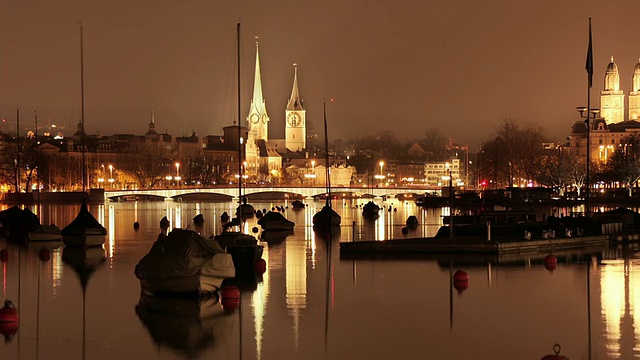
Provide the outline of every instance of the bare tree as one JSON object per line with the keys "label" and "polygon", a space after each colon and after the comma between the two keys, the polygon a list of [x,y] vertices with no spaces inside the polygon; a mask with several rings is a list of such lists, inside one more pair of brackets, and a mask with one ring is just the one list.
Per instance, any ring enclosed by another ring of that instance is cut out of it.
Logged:
{"label": "bare tree", "polygon": [[632,196],[633,187],[640,179],[640,135],[634,134],[627,139],[625,144],[617,151],[615,151],[609,160],[608,165],[617,180],[627,188],[630,196]]}

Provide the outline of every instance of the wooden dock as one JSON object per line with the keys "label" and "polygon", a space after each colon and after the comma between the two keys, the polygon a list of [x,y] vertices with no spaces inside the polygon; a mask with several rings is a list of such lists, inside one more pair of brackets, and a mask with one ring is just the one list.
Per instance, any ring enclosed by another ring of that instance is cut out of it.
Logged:
{"label": "wooden dock", "polygon": [[527,253],[535,253],[574,249],[591,248],[595,246],[607,246],[610,242],[610,235],[600,235],[598,236],[566,237],[551,239],[545,239],[527,240],[507,237],[501,238],[494,238],[489,241],[484,237],[444,238],[417,238],[377,241],[368,241],[346,242],[340,243],[340,254],[454,254],[473,254],[496,255]]}

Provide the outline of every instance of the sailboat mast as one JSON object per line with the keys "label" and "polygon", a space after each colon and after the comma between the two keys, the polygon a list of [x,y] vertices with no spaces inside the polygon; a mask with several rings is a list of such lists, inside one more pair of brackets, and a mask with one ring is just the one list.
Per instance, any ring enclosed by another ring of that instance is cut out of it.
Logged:
{"label": "sailboat mast", "polygon": [[[37,199],[38,207],[40,204],[40,186],[39,181],[40,183],[39,170],[39,154],[38,131],[38,120],[37,113],[38,112],[34,111],[35,129],[35,144],[36,148],[35,157],[36,182],[36,187],[38,192],[37,195]],[[39,212],[39,207],[38,210]]]}
{"label": "sailboat mast", "polygon": [[82,188],[83,194],[86,190],[86,177],[85,154],[85,144],[84,121],[85,117],[84,94],[84,72],[83,49],[83,29],[82,22],[80,22],[80,53],[81,87],[81,121],[80,119],[81,127],[81,135],[82,157],[82,182],[83,186]]}
{"label": "sailboat mast", "polygon": [[16,113],[16,133],[17,145],[16,168],[15,174],[16,178],[16,193],[20,193],[20,162],[21,148],[20,125],[20,111],[18,107]]}
{"label": "sailboat mast", "polygon": [[240,78],[241,74],[240,67],[241,69],[240,54],[240,23],[237,23],[237,99],[238,131],[238,196],[238,203],[242,205],[242,146],[241,121],[241,99]]}
{"label": "sailboat mast", "polygon": [[323,102],[324,127],[325,141],[325,147],[326,169],[326,174],[327,196],[326,205],[330,207],[331,205],[330,169],[329,157],[328,134],[327,129],[326,106],[326,102]]}

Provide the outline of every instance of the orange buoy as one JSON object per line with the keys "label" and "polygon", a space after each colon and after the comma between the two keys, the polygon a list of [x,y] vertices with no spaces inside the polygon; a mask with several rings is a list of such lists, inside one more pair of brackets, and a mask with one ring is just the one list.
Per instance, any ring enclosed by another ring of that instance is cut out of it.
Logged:
{"label": "orange buoy", "polygon": [[8,259],[8,251],[5,247],[5,249],[0,250],[0,260],[4,262],[6,262]]}
{"label": "orange buoy", "polygon": [[453,278],[454,282],[468,282],[469,280],[469,276],[467,272],[463,270],[459,270],[454,273]]}
{"label": "orange buoy", "polygon": [[266,271],[266,262],[264,259],[260,258],[260,259],[255,260],[254,265],[254,270],[256,274],[264,274]]}
{"label": "orange buoy", "polygon": [[45,248],[44,248],[39,251],[39,259],[44,262],[49,261],[51,256],[51,254],[49,250]]}
{"label": "orange buoy", "polygon": [[11,300],[5,299],[3,308],[0,308],[0,323],[10,323],[14,322],[17,323],[19,318],[18,316],[18,312]]}

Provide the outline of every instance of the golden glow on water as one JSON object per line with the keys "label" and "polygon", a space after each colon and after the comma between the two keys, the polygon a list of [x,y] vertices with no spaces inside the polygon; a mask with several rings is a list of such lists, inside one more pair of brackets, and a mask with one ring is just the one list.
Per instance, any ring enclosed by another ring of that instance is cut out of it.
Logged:
{"label": "golden glow on water", "polygon": [[61,285],[61,281],[63,277],[64,271],[63,273],[62,250],[63,246],[61,244],[61,247],[52,251],[51,261],[52,275],[52,292],[54,296],[56,296]]}
{"label": "golden glow on water", "polygon": [[301,310],[306,308],[307,283],[306,258],[306,247],[304,241],[289,240],[285,242],[285,265],[286,299],[287,309],[293,318],[294,340],[294,344],[296,348],[298,347],[300,324],[300,320]]}
{"label": "golden glow on water", "polygon": [[115,209],[113,205],[109,205],[108,210],[109,214],[108,235],[109,244],[108,245],[108,255],[109,259],[113,259],[115,251]]}
{"label": "golden glow on water", "polygon": [[640,356],[640,290],[636,287],[640,279],[640,260],[635,259],[631,260],[602,260],[603,265],[600,269],[601,301],[601,315],[604,322],[605,330],[606,347],[608,354],[611,358],[624,358],[632,355],[625,352],[622,345],[630,342],[634,344],[632,351],[635,358]]}
{"label": "golden glow on water", "polygon": [[269,253],[268,246],[265,246],[263,252],[263,259],[265,259],[267,263],[267,271],[263,274],[261,282],[258,282],[256,290],[251,295],[251,305],[254,318],[256,349],[256,359],[261,359],[262,351],[262,344],[265,318],[267,314],[266,309],[266,305],[268,301],[270,289],[269,272]]}

